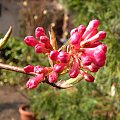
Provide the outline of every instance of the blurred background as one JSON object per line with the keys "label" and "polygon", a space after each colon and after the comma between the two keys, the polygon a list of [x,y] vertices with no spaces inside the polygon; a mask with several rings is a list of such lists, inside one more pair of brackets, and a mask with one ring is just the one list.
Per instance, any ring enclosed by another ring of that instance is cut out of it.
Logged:
{"label": "blurred background", "polygon": [[[21,67],[23,67],[29,64],[46,66],[50,66],[48,62],[44,55],[38,55],[34,54],[34,50],[24,44],[23,41],[24,37],[28,35],[34,35],[34,31],[37,26],[41,26],[45,28],[47,35],[51,27],[54,29],[59,47],[66,42],[69,38],[69,33],[71,29],[81,24],[87,25],[91,19],[99,19],[101,22],[99,29],[107,31],[107,38],[103,41],[108,47],[107,54],[107,58],[106,65],[94,75],[96,79],[94,83],[88,83],[84,80],[79,83],[75,87],[64,90],[58,90],[51,87],[45,84],[40,84],[36,89],[32,90],[27,90],[25,86],[26,82],[30,76],[25,75],[0,69],[0,120],[18,120],[19,118],[18,107],[22,104],[28,104],[33,112],[38,114],[37,115],[38,120],[120,120],[120,80],[120,6],[120,0],[0,0],[0,38],[2,38],[7,31],[10,25],[13,27],[13,31],[12,36],[9,40],[7,44],[0,52],[0,62]],[[66,76],[63,77],[66,79]]]}

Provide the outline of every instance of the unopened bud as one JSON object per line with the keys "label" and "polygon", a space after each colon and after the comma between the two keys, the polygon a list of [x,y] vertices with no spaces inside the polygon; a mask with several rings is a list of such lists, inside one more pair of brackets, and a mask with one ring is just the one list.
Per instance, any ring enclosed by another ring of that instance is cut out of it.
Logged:
{"label": "unopened bud", "polygon": [[53,83],[57,81],[58,75],[56,72],[52,71],[49,75],[48,77],[48,81],[51,83]]}
{"label": "unopened bud", "polygon": [[37,27],[35,31],[36,38],[40,38],[40,36],[44,36],[45,34],[44,28],[40,27]]}
{"label": "unopened bud", "polygon": [[27,36],[26,38],[25,36],[24,42],[29,46],[34,46],[39,43],[33,36]]}
{"label": "unopened bud", "polygon": [[32,65],[27,65],[29,66],[24,67],[24,71],[28,73],[30,72],[34,72],[34,66]]}
{"label": "unopened bud", "polygon": [[61,63],[65,63],[69,62],[70,58],[70,55],[66,52],[61,51],[60,53],[59,51],[58,58],[58,59]]}
{"label": "unopened bud", "polygon": [[32,89],[36,87],[37,87],[37,86],[44,78],[44,74],[39,74],[39,75],[32,78],[28,80],[28,82],[26,84],[27,88]]}
{"label": "unopened bud", "polygon": [[59,52],[57,51],[51,51],[50,54],[50,59],[54,61],[55,61],[59,58],[58,57]]}

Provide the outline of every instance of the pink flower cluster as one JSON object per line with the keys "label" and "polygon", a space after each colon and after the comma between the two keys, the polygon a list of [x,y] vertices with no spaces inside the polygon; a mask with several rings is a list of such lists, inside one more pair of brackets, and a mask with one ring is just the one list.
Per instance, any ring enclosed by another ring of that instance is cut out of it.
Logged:
{"label": "pink flower cluster", "polygon": [[70,78],[74,78],[78,76],[78,74],[81,74],[85,80],[89,82],[93,82],[94,81],[94,77],[89,73],[92,72],[97,72],[100,67],[104,66],[106,58],[106,53],[107,47],[99,41],[104,39],[106,36],[106,32],[104,31],[98,31],[98,27],[100,24],[101,23],[97,20],[91,20],[86,28],[84,25],[80,25],[80,26],[71,30],[70,35],[70,41],[67,46],[69,49],[65,51],[66,50],[62,51],[54,50],[51,44],[49,39],[46,35],[44,29],[41,27],[36,28],[35,33],[36,38],[35,38],[32,36],[27,36],[24,40],[25,43],[29,46],[31,46],[35,48],[35,52],[38,53],[47,53],[48,57],[53,61],[54,65],[50,67],[35,66],[29,65],[25,67],[24,66],[24,71],[27,72],[35,72],[37,76],[34,77],[28,80],[27,84],[26,84],[28,88],[35,88],[40,82],[45,80],[45,77],[47,77],[49,82],[52,83],[56,82],[58,77],[58,74],[64,71],[65,70],[67,70],[70,77]]}

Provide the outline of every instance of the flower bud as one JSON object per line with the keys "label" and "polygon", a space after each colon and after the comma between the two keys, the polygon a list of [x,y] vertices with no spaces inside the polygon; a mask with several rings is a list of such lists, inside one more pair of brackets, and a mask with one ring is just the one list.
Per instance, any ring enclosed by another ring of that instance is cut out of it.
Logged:
{"label": "flower bud", "polygon": [[46,50],[44,43],[40,43],[36,45],[35,48],[35,52],[38,53],[49,53],[51,51],[47,49]]}
{"label": "flower bud", "polygon": [[56,72],[52,71],[49,75],[48,77],[48,81],[51,83],[53,83],[57,81],[58,75]]}
{"label": "flower bud", "polygon": [[30,72],[34,72],[34,67],[35,66],[29,65],[25,67],[24,66],[24,71],[28,73]]}
{"label": "flower bud", "polygon": [[24,42],[29,46],[34,46],[39,43],[33,36],[27,36],[26,38],[25,36]]}
{"label": "flower bud", "polygon": [[63,63],[57,63],[59,64],[55,64],[54,67],[54,71],[57,72],[62,72],[65,66],[65,64]]}
{"label": "flower bud", "polygon": [[37,65],[39,66],[35,66],[34,68],[34,72],[39,74],[44,73],[45,73],[45,68],[41,66]]}
{"label": "flower bud", "polygon": [[45,34],[44,28],[40,27],[37,27],[35,31],[36,38],[40,38],[40,36],[44,36]]}
{"label": "flower bud", "polygon": [[80,42],[81,35],[80,37],[79,33],[74,33],[70,38],[70,43],[73,45],[79,44]]}
{"label": "flower bud", "polygon": [[75,33],[78,32],[78,28],[75,28],[71,30],[70,34],[71,36]]}
{"label": "flower bud", "polygon": [[80,25],[78,28],[78,32],[82,38],[83,33],[85,32],[86,28],[84,25]]}
{"label": "flower bud", "polygon": [[66,52],[61,51],[60,53],[59,51],[58,58],[58,59],[61,63],[65,63],[69,62],[70,58],[70,55]]}
{"label": "flower bud", "polygon": [[88,41],[92,43],[96,42],[100,40],[103,40],[106,36],[106,32],[104,31],[99,31],[98,33],[86,41]]}
{"label": "flower bud", "polygon": [[87,26],[86,30],[83,35],[82,38],[83,39],[84,39],[95,29],[97,29],[100,23],[99,20],[93,20],[91,21],[90,21],[88,26]]}
{"label": "flower bud", "polygon": [[92,62],[92,61],[91,57],[86,55],[87,54],[82,54],[80,57],[83,65],[86,66],[91,64]]}
{"label": "flower bud", "polygon": [[95,63],[95,64],[99,66],[100,67],[101,67],[105,64],[106,56],[104,51],[102,50],[97,49],[94,51]]}
{"label": "flower bud", "polygon": [[91,65],[85,66],[81,66],[84,68],[90,71],[91,72],[97,72],[100,67],[96,65],[93,63]]}
{"label": "flower bud", "polygon": [[85,72],[81,70],[80,69],[80,73],[84,78],[87,82],[94,82],[94,77],[93,76],[88,74]]}
{"label": "flower bud", "polygon": [[83,40],[87,40],[92,37],[98,33],[98,31],[99,30],[95,29]]}
{"label": "flower bud", "polygon": [[58,57],[59,52],[57,51],[51,51],[50,54],[50,59],[54,61],[55,61],[59,58]]}
{"label": "flower bud", "polygon": [[100,50],[103,50],[106,54],[107,49],[107,46],[103,44],[100,44],[100,45],[96,47]]}
{"label": "flower bud", "polygon": [[73,63],[73,65],[70,71],[69,70],[69,74],[70,78],[74,78],[78,76],[79,72],[79,63],[78,59],[75,59]]}
{"label": "flower bud", "polygon": [[89,45],[89,48],[93,48],[98,46],[103,43],[99,42],[94,42],[93,44]]}
{"label": "flower bud", "polygon": [[50,43],[50,41],[48,37],[46,36],[41,36],[40,39],[41,42],[44,43],[46,48],[49,49],[53,49]]}
{"label": "flower bud", "polygon": [[44,74],[39,74],[39,75],[32,78],[28,80],[28,82],[26,84],[27,88],[32,89],[36,87],[37,87],[37,86],[44,78]]}
{"label": "flower bud", "polygon": [[85,41],[83,41],[81,42],[81,46],[84,46],[89,45],[89,46],[96,42],[100,41],[98,40],[103,40],[106,36],[106,32],[105,31],[101,31],[97,33],[97,34]]}
{"label": "flower bud", "polygon": [[46,36],[40,36],[40,41],[44,43],[45,43],[49,42],[49,38]]}
{"label": "flower bud", "polygon": [[84,52],[86,55],[87,56],[91,58],[92,59],[92,63],[93,63],[98,66],[101,67],[105,64],[106,56],[105,52],[106,54],[106,46],[105,46],[101,44],[96,47],[94,48],[86,48]]}

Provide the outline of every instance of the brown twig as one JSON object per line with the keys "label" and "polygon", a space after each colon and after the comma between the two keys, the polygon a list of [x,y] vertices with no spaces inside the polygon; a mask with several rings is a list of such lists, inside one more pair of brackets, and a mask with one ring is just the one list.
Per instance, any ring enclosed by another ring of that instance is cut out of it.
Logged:
{"label": "brown twig", "polygon": [[[50,83],[47,79],[47,77],[45,81],[42,82],[45,83],[46,83],[53,87],[60,89],[65,89],[71,87],[72,87],[72,83],[76,83],[82,80],[82,78],[83,77],[79,76],[78,77],[74,79],[70,79],[66,81],[61,80],[55,83]],[[0,63],[0,68],[3,69],[4,69],[17,72],[30,75],[34,76],[38,75],[37,74],[33,72],[27,73],[23,70],[23,68],[18,67],[14,66],[11,66],[6,64]]]}

